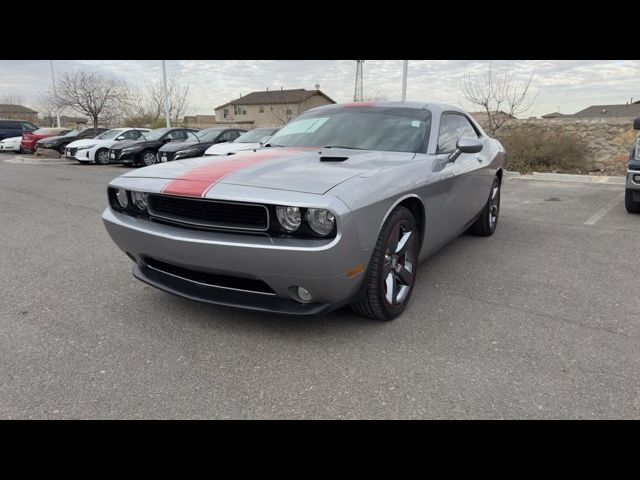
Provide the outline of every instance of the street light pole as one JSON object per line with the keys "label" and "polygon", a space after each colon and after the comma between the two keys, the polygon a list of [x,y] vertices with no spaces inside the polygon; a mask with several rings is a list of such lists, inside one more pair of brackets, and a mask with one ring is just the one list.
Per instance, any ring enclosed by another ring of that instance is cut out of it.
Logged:
{"label": "street light pole", "polygon": [[404,60],[403,63],[403,69],[402,90],[402,102],[405,102],[406,98],[407,79],[408,67],[408,60]]}
{"label": "street light pole", "polygon": [[162,60],[163,83],[164,89],[164,103],[166,123],[166,127],[169,128],[170,126],[169,105],[169,101],[168,97],[167,88],[166,69],[165,60]]}
{"label": "street light pole", "polygon": [[53,65],[53,61],[51,59],[50,61],[50,65],[52,81],[53,92],[55,104],[57,121],[57,127],[59,128],[61,127],[61,123],[59,109],[57,96],[56,89],[56,85]]}

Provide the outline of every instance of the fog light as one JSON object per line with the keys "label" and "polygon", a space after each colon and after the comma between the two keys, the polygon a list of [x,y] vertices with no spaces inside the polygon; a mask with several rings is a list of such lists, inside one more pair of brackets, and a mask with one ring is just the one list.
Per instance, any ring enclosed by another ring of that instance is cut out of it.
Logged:
{"label": "fog light", "polygon": [[116,192],[116,196],[119,204],[122,208],[126,209],[128,207],[129,203],[128,194],[127,196],[127,191],[123,189],[118,189]]}
{"label": "fog light", "polygon": [[640,174],[634,174],[632,179],[634,183],[640,184]]}
{"label": "fog light", "polygon": [[299,286],[297,290],[298,297],[304,302],[308,302],[312,300],[312,296],[310,292],[306,289],[303,287]]}

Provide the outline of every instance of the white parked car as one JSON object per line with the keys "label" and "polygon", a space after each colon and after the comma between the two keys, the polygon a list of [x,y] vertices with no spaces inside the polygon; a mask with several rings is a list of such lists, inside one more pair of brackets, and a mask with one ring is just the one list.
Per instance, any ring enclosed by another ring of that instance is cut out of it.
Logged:
{"label": "white parked car", "polygon": [[105,165],[109,163],[108,151],[111,146],[121,141],[126,141],[137,140],[143,137],[143,134],[152,131],[146,128],[116,128],[107,131],[94,138],[77,140],[66,146],[65,153],[65,158],[74,159],[82,163],[96,162],[96,164]]}
{"label": "white parked car", "polygon": [[250,150],[256,149],[260,147],[272,136],[277,132],[278,128],[256,128],[241,135],[232,142],[220,143],[214,145],[208,148],[204,154],[205,156],[216,155],[231,155],[239,151]]}
{"label": "white parked car", "polygon": [[21,152],[21,146],[22,136],[17,136],[19,137],[14,137],[6,138],[0,142],[0,151],[6,151]]}

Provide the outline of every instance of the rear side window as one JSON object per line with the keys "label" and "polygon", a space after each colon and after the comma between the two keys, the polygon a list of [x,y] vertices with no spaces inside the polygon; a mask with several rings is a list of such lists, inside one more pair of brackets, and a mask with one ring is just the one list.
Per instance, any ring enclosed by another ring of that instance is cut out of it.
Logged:
{"label": "rear side window", "polygon": [[441,118],[440,129],[438,138],[437,153],[449,153],[454,151],[458,140],[462,137],[471,137],[478,138],[478,134],[467,118],[463,115],[455,113],[444,113]]}
{"label": "rear side window", "polygon": [[21,130],[20,124],[18,122],[4,121],[0,121],[0,129],[7,130]]}
{"label": "rear side window", "polygon": [[28,130],[26,131],[36,130],[38,127],[30,123],[24,122],[21,123],[22,129],[23,130]]}

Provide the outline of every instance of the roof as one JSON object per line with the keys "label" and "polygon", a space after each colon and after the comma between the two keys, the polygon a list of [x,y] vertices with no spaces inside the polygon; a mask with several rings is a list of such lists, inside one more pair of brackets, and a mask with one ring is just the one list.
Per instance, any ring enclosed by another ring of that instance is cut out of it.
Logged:
{"label": "roof", "polygon": [[21,105],[7,104],[0,104],[0,114],[11,113],[37,114],[38,112],[34,110],[27,107]]}
{"label": "roof", "polygon": [[541,116],[541,118],[556,118],[570,117],[574,116],[570,114],[565,114],[558,112],[551,112],[553,113],[546,114]]}
{"label": "roof", "polygon": [[631,104],[607,105],[593,105],[570,116],[576,118],[591,118],[614,117],[629,117],[634,118],[640,116],[640,104],[635,103]]}
{"label": "roof", "polygon": [[318,94],[323,96],[333,103],[336,102],[320,90],[290,89],[292,90],[269,90],[252,92],[237,99],[226,103],[215,108],[215,110],[219,109],[228,105],[248,105],[271,104],[298,104],[313,96]]}

